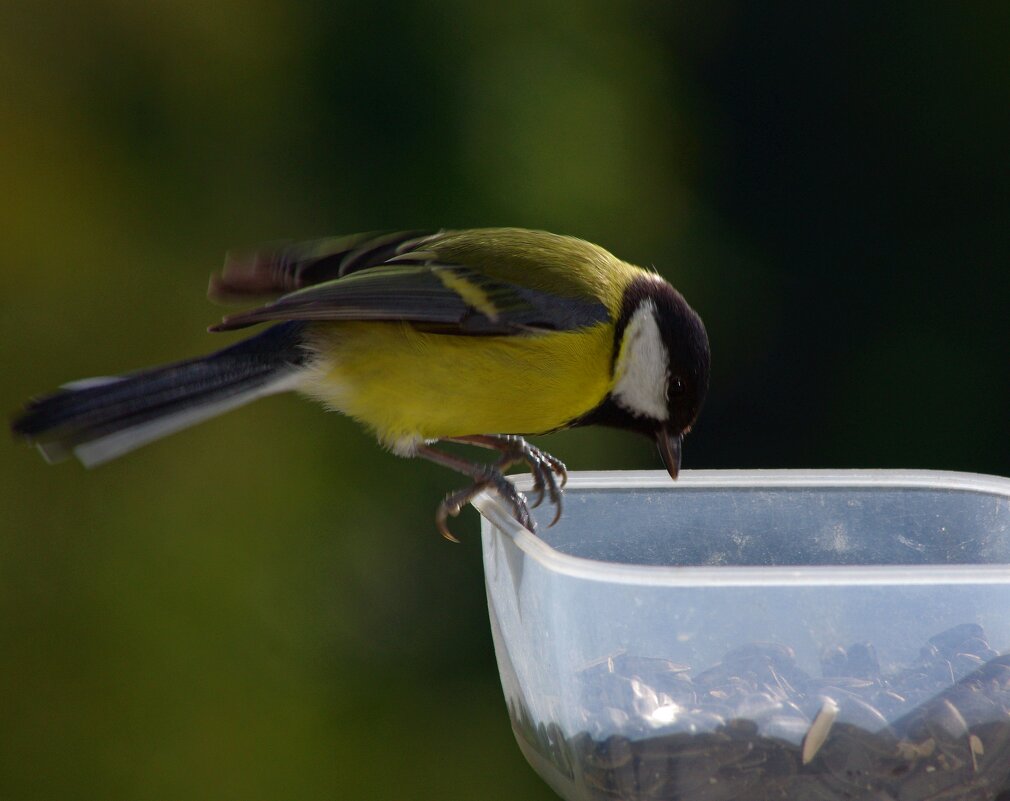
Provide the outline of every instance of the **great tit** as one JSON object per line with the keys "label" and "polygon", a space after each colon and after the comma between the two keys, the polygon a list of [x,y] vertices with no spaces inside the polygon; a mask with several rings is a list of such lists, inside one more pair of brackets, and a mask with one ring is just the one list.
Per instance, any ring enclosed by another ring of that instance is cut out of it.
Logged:
{"label": "great tit", "polygon": [[[473,485],[445,497],[435,519],[442,534],[453,540],[446,521],[483,488],[497,489],[522,525],[534,527],[525,499],[503,476],[507,468],[524,461],[532,470],[537,505],[547,492],[560,517],[565,465],[520,437],[594,424],[627,429],[653,438],[672,478],[679,473],[682,439],[698,415],[709,384],[710,349],[704,324],[678,291],[654,272],[624,262],[597,245],[571,237],[513,227],[455,231],[371,233],[263,248],[243,256],[228,256],[223,271],[211,279],[209,295],[217,301],[273,296],[272,302],[225,317],[211,332],[276,323],[257,335],[209,355],[128,374],[77,381],[30,403],[12,425],[13,432],[35,443],[49,462],[75,455],[86,467],[102,463],[161,437],[264,396],[295,389],[365,424],[384,446],[400,456],[425,458],[469,476]],[[434,447],[449,440],[498,451],[492,464],[473,463]]]}

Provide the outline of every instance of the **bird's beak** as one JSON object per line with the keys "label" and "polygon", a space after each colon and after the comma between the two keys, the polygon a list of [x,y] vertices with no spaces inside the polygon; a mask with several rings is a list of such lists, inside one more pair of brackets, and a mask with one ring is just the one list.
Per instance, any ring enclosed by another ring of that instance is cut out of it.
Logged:
{"label": "bird's beak", "polygon": [[664,428],[660,428],[657,434],[657,444],[664,464],[672,478],[676,480],[680,471],[681,457],[682,433],[672,434]]}

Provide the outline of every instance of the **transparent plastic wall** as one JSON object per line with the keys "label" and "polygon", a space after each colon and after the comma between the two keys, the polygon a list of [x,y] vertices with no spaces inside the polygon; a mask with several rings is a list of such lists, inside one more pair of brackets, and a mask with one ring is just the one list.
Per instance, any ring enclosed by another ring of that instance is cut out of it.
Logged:
{"label": "transparent plastic wall", "polygon": [[[504,691],[520,746],[539,772],[567,798],[710,797],[686,792],[691,780],[754,801],[756,776],[766,791],[827,798],[824,781],[844,773],[836,797],[848,792],[909,794],[910,781],[920,781],[922,798],[963,787],[996,797],[1010,770],[1010,653],[1010,480],[935,472],[718,472],[686,472],[675,485],[665,473],[575,474],[566,489],[564,517],[552,529],[545,509],[535,536],[516,525],[488,495],[477,502],[485,518],[483,539],[489,610]],[[724,762],[743,748],[757,763],[734,773]],[[690,766],[675,767],[690,750]]]}

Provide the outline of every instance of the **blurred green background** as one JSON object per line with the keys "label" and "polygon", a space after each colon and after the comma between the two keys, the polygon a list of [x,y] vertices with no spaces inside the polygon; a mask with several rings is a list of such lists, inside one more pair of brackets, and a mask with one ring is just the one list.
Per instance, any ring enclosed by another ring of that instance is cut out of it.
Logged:
{"label": "blurred green background", "polygon": [[[0,4],[0,349],[3,409],[73,378],[116,372],[203,352],[230,340],[203,333],[220,312],[204,300],[205,281],[230,246],[381,228],[521,225],[580,235],[665,272],[705,318],[715,354],[710,400],[685,450],[686,467],[921,467],[1010,474],[1010,246],[1010,5],[995,4],[511,2],[505,15],[486,2],[91,1]],[[15,441],[0,450],[0,799],[546,799],[552,796],[522,761],[509,730],[487,626],[475,513],[457,521],[462,547],[441,541],[432,525],[433,507],[458,477],[386,454],[351,422],[291,396],[268,399],[89,473],[72,464],[51,468]],[[575,469],[658,468],[658,457],[644,439],[584,430],[543,440]]]}

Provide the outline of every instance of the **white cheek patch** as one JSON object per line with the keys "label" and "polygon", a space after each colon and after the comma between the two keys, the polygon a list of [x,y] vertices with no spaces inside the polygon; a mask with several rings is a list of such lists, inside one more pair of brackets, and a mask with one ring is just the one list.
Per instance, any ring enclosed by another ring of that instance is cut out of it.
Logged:
{"label": "white cheek patch", "polygon": [[625,330],[615,369],[616,381],[612,397],[617,404],[634,415],[664,421],[668,418],[667,398],[669,375],[669,357],[656,318],[656,308],[653,300],[646,300],[640,304],[632,316]]}

